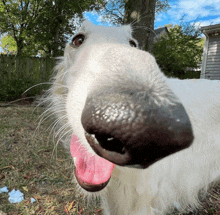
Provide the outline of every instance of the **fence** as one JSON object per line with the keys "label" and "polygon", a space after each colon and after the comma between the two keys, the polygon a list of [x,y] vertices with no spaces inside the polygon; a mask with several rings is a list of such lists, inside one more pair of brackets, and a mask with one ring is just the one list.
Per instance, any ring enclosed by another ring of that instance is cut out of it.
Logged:
{"label": "fence", "polygon": [[[52,74],[52,70],[55,65],[55,60],[51,58],[24,57],[8,56],[4,55],[0,55],[0,101],[13,100],[22,97],[22,93],[27,89],[34,85],[41,83],[48,82]],[[48,88],[48,85],[40,85],[36,87],[27,92],[26,96],[32,96],[37,94],[41,94],[41,91]]]}

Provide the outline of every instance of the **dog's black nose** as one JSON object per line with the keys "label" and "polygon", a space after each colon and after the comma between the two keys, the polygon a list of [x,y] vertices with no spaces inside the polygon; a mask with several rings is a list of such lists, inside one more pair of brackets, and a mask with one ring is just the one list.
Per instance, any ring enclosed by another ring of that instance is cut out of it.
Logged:
{"label": "dog's black nose", "polygon": [[160,99],[145,91],[124,90],[122,91],[111,90],[103,92],[95,93],[88,97],[82,114],[82,124],[86,132],[86,136],[88,141],[95,152],[102,157],[118,165],[131,165],[138,164],[142,167],[145,168],[157,161],[171,154],[188,147],[193,142],[193,134],[191,124],[188,116],[182,104],[173,98]]}

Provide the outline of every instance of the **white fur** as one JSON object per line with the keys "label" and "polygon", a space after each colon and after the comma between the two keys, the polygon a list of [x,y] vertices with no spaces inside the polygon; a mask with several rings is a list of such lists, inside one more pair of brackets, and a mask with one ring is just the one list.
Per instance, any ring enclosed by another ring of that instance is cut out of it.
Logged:
{"label": "white fur", "polygon": [[81,122],[81,114],[84,107],[87,96],[92,90],[100,88],[104,86],[109,87],[114,87],[115,83],[120,84],[126,84],[132,87],[144,86],[149,90],[154,91],[155,100],[158,104],[174,102],[175,98],[170,98],[170,91],[172,90],[184,106],[190,118],[192,125],[195,138],[192,146],[187,149],[171,155],[155,163],[146,169],[138,169],[116,166],[114,170],[110,181],[106,188],[98,193],[102,199],[102,205],[104,209],[104,214],[118,215],[157,214],[163,214],[172,207],[176,207],[180,210],[192,209],[198,206],[198,193],[203,187],[206,190],[210,182],[215,181],[220,175],[220,82],[207,80],[189,80],[167,79],[160,70],[153,56],[146,52],[137,49],[129,46],[129,40],[132,39],[130,26],[118,27],[107,27],[95,26],[88,22],[84,22],[80,32],[86,36],[85,42],[78,48],[74,48],[67,44],[63,58],[56,68],[57,71],[51,91],[50,99],[52,100],[50,109],[56,114],[61,125],[59,132],[61,137],[67,137],[64,141],[68,149],[70,142],[70,135],[73,133],[78,136],[81,142],[91,153],[95,154],[88,144],[86,140]]}

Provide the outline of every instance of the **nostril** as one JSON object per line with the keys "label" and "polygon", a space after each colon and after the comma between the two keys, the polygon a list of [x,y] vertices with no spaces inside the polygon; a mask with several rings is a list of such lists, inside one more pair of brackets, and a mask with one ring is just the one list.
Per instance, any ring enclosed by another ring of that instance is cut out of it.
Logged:
{"label": "nostril", "polygon": [[123,143],[119,140],[118,139],[108,135],[99,134],[95,134],[95,136],[97,140],[101,146],[103,148],[107,150],[117,152],[121,154],[124,154],[125,153],[125,149]]}
{"label": "nostril", "polygon": [[113,137],[109,135],[104,135],[99,133],[94,134],[90,134],[86,132],[85,131],[85,135],[88,142],[92,148],[96,153],[98,155],[116,164],[124,166],[124,165],[128,164],[131,159],[130,153],[125,148],[120,140]]}

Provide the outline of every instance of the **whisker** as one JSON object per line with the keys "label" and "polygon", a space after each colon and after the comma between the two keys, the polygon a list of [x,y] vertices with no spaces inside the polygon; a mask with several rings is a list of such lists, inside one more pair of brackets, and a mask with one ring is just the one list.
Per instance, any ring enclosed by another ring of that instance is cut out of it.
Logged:
{"label": "whisker", "polygon": [[33,88],[41,85],[58,85],[66,88],[66,86],[58,83],[46,82],[42,83],[39,83],[32,86],[23,92],[22,95],[23,95]]}
{"label": "whisker", "polygon": [[7,103],[3,105],[0,105],[0,107],[5,107],[17,102],[30,99],[34,99],[37,97],[33,96],[31,97],[27,97],[15,100]]}
{"label": "whisker", "polygon": [[151,31],[155,36],[157,36],[156,32],[152,29],[145,26],[137,26],[133,27],[134,30],[140,28]]}
{"label": "whisker", "polygon": [[50,82],[46,82],[44,83],[39,83],[32,86],[23,92],[22,95],[23,95],[33,88],[37,86],[44,85],[53,84]]}
{"label": "whisker", "polygon": [[[53,155],[56,150],[58,145],[62,138],[63,140],[64,136],[65,136],[72,131],[71,130],[70,128],[69,130],[68,130],[61,135],[61,134],[60,132],[60,136],[56,142],[56,143],[53,150],[52,155]],[[66,130],[66,128],[70,127],[67,125],[63,128],[62,132]]]}
{"label": "whisker", "polygon": [[[53,122],[48,129],[48,130],[51,129],[51,131],[55,130],[55,128],[62,120],[63,119],[67,119],[67,117],[65,114],[64,116],[59,119],[58,119]],[[52,128],[49,128],[51,127],[52,125]],[[51,132],[50,131],[50,133],[51,133]]]}

